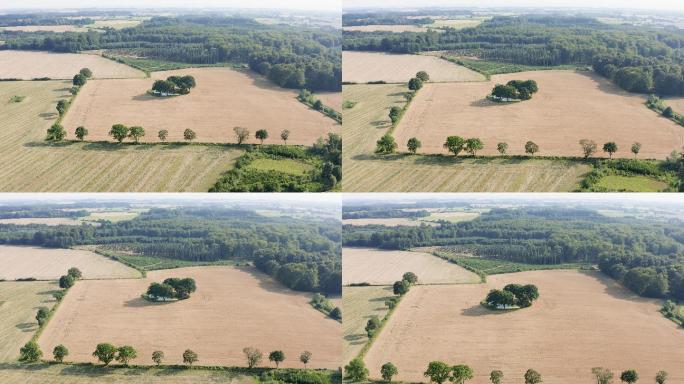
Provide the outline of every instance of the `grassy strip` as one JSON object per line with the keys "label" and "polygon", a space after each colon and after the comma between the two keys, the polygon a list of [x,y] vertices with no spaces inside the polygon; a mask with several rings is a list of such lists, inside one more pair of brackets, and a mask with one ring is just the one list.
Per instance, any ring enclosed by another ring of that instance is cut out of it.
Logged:
{"label": "grassy strip", "polygon": [[628,177],[639,176],[647,177],[660,182],[666,183],[668,187],[665,191],[675,191],[679,182],[675,171],[668,169],[666,162],[654,160],[622,159],[607,160],[603,159],[592,159],[593,170],[587,174],[580,184],[579,192],[609,192],[613,191],[599,186],[601,179],[607,176],[624,176]]}
{"label": "grassy strip", "polygon": [[395,304],[393,308],[390,308],[381,321],[380,327],[376,330],[363,347],[359,352],[356,358],[363,360],[366,354],[370,349],[374,341],[378,338],[391,316],[398,307],[404,296],[397,296]]}
{"label": "grassy strip", "polygon": [[680,326],[684,327],[684,306],[678,304],[670,300],[668,300],[663,306],[660,310],[660,313],[665,317],[672,321]]}
{"label": "grassy strip", "polygon": [[315,296],[308,302],[313,308],[329,317],[334,320],[339,321],[337,322],[342,323],[342,319],[339,319],[331,315],[332,310],[336,308],[326,297],[319,298],[317,302]]}
{"label": "grassy strip", "polygon": [[308,90],[302,90],[298,96],[297,95],[297,100],[315,110],[336,121],[342,125],[342,114],[330,107],[326,106],[321,102],[321,109],[315,108],[315,103],[320,100],[315,98],[315,94],[310,93]]}
{"label": "grassy strip", "polygon": [[482,60],[475,60],[444,54],[440,56],[443,59],[462,66],[479,73],[483,75],[487,80],[491,80],[492,75],[532,71],[553,70],[587,70],[587,67],[575,65],[545,66],[535,66],[501,62]]}
{"label": "grassy strip", "polygon": [[665,104],[664,100],[654,95],[649,95],[648,99],[645,103],[646,106],[657,113],[661,116],[668,119],[673,122],[679,125],[684,126],[684,116],[677,112],[672,110],[672,116],[666,116],[665,111],[669,106]]}
{"label": "grassy strip", "polygon": [[50,309],[47,317],[41,326],[40,324],[39,327],[30,340],[32,342],[36,342],[44,330],[47,326],[49,322],[58,309],[60,305],[64,300],[67,294],[68,294],[69,288],[62,290],[63,294],[62,298],[56,301],[56,304]]}

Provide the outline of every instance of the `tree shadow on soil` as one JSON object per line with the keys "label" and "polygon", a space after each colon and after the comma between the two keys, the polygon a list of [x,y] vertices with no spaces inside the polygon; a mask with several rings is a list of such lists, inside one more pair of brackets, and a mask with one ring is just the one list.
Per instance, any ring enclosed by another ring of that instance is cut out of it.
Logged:
{"label": "tree shadow on soil", "polygon": [[72,146],[75,143],[71,141],[54,142],[48,141],[31,141],[33,142],[28,142],[23,144],[24,147],[32,148],[49,147],[56,148],[60,148]]}
{"label": "tree shadow on soil", "polygon": [[514,103],[499,103],[493,102],[485,98],[471,102],[470,105],[472,107],[487,108],[503,106],[512,104],[516,104]]}
{"label": "tree shadow on soil", "polygon": [[132,308],[140,308],[144,307],[157,306],[173,304],[179,301],[162,301],[154,302],[146,300],[141,297],[125,301],[124,306]]}
{"label": "tree shadow on soil", "polygon": [[59,114],[52,112],[46,112],[44,113],[39,113],[41,114],[37,115],[45,120],[54,120],[57,116]]}
{"label": "tree shadow on soil", "polygon": [[260,288],[265,290],[269,292],[283,294],[297,294],[306,295],[306,292],[300,292],[291,290],[285,286],[273,280],[273,278],[266,274],[253,267],[234,267],[241,271],[249,274],[256,279]]}
{"label": "tree shadow on soil", "polygon": [[345,335],[344,338],[349,344],[354,345],[358,345],[365,344],[367,335],[359,333],[360,334]]}
{"label": "tree shadow on soil", "polygon": [[30,364],[3,363],[0,363],[0,372],[7,370],[7,371],[11,370],[22,371],[37,371],[49,368],[49,364],[40,363]]}
{"label": "tree shadow on soil", "polygon": [[23,332],[33,332],[38,329],[38,325],[39,324],[35,323],[24,322],[24,323],[17,324],[15,327]]}
{"label": "tree shadow on soil", "polygon": [[598,271],[579,270],[579,273],[592,278],[603,286],[603,291],[615,299],[639,303],[653,303],[659,301],[659,299],[641,297],[631,291],[630,290],[611,278]]}
{"label": "tree shadow on soil", "polygon": [[95,378],[104,376],[114,373],[115,368],[107,366],[89,366],[73,365],[69,365],[60,370],[60,375],[79,376],[83,376]]}
{"label": "tree shadow on soil", "polygon": [[507,310],[492,310],[485,308],[482,305],[478,304],[476,305],[462,310],[462,315],[472,317],[493,316],[497,316],[512,312],[513,311]]}

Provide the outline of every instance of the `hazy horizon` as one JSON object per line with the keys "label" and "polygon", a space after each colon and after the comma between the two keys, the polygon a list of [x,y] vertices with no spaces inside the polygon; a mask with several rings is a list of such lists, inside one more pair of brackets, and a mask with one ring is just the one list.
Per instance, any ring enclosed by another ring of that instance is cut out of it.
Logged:
{"label": "hazy horizon", "polygon": [[0,10],[4,11],[11,10],[53,10],[99,8],[112,9],[139,9],[172,8],[195,9],[199,8],[248,9],[252,10],[283,9],[318,11],[340,12],[342,7],[342,0],[288,0],[287,2],[276,0],[197,0],[193,2],[181,0],[64,0],[57,3],[50,0],[24,0],[20,2],[5,0],[0,0]]}
{"label": "hazy horizon", "polygon": [[478,1],[466,0],[344,0],[343,9],[362,8],[393,8],[391,9],[442,7],[450,8],[469,7],[476,8],[499,7],[512,8],[516,7],[551,8],[581,8],[604,9],[635,9],[660,11],[665,10],[684,12],[684,4],[679,0],[652,0],[648,2],[637,0],[603,0],[599,2],[590,0],[548,0],[544,1],[534,0],[515,0],[511,1],[499,0],[484,0]]}

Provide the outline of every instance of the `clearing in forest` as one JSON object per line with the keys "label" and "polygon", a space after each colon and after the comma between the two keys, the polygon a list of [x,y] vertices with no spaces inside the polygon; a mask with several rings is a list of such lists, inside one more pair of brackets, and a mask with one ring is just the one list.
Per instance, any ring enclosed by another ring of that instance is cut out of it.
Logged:
{"label": "clearing in forest", "polygon": [[[108,134],[112,126],[119,123],[129,126],[142,126],[147,131],[141,142],[159,142],[158,131],[164,129],[168,130],[168,142],[184,142],[184,130],[189,128],[196,132],[196,142],[219,143],[236,143],[234,127],[245,127],[252,133],[247,143],[261,143],[255,137],[256,130],[267,129],[269,136],[263,144],[282,144],[281,132],[286,129],[291,132],[287,144],[312,145],[319,137],[326,137],[329,132],[339,132],[342,125],[296,100],[296,92],[277,87],[264,78],[225,67],[213,67],[154,72],[151,79],[101,80],[91,80],[82,89],[62,122],[71,139],[76,126],[85,126],[89,131],[88,141],[113,140]],[[198,85],[187,95],[164,97],[152,96],[146,92],[151,89],[154,80],[163,79],[175,75],[193,75]]]}
{"label": "clearing in forest", "polygon": [[375,53],[374,52],[343,51],[343,82],[365,83],[375,81],[384,81],[388,83],[405,83],[415,76],[418,71],[425,71],[429,74],[431,82],[451,82],[455,81],[468,82],[476,82],[485,80],[484,76],[474,71],[434,56],[422,55]]}
{"label": "clearing in forest", "polygon": [[[595,381],[590,373],[593,367],[607,367],[617,374],[625,369],[635,369],[644,380],[651,380],[659,370],[668,371],[672,382],[684,382],[684,368],[681,363],[684,359],[684,333],[678,325],[662,316],[658,311],[662,304],[660,300],[640,298],[598,272],[558,271],[527,272],[489,276],[487,284],[427,286],[416,286],[405,296],[364,359],[373,378],[378,378],[380,366],[390,360],[399,370],[398,380],[409,382],[425,382],[424,371],[430,361],[439,360],[452,364],[468,364],[474,369],[475,377],[468,383],[489,384],[489,373],[496,369],[504,371],[505,383],[522,384],[525,371],[531,367],[541,373],[545,382],[560,384]],[[504,312],[494,312],[479,305],[490,289],[502,287],[510,283],[536,284],[541,296],[530,308]]]}
{"label": "clearing in forest", "polygon": [[[130,345],[137,349],[138,357],[133,364],[152,365],[151,355],[154,350],[164,351],[166,364],[181,364],[183,351],[190,348],[199,355],[198,365],[247,366],[242,349],[248,347],[258,348],[265,355],[261,365],[270,366],[267,356],[271,351],[282,350],[287,358],[279,366],[300,368],[299,356],[305,349],[313,353],[308,367],[336,369],[339,365],[341,356],[341,324],[313,308],[309,303],[312,294],[291,291],[255,269],[226,267],[192,267],[149,272],[144,279],[81,281],[71,288],[40,338],[39,343],[43,350],[52,350],[55,345],[63,344],[70,349],[70,361],[85,362],[94,361],[92,354],[97,343],[108,342],[117,345]],[[197,290],[189,299],[175,302],[152,303],[140,298],[151,282],[159,282],[170,277],[189,277],[196,280]]]}
{"label": "clearing in forest", "polygon": [[[601,150],[604,143],[614,141],[619,149],[612,157],[629,158],[634,156],[630,150],[633,143],[638,142],[642,145],[638,158],[664,159],[672,150],[684,147],[684,129],[680,126],[646,108],[644,96],[620,90],[608,80],[590,72],[554,71],[528,72],[493,76],[490,82],[438,84],[426,84],[418,93],[394,133],[400,151],[407,151],[406,144],[409,138],[416,137],[422,142],[421,153],[433,153],[448,154],[443,145],[447,136],[457,135],[465,138],[476,137],[483,141],[484,148],[478,155],[498,155],[496,143],[507,142],[509,155],[525,155],[525,142],[532,141],[539,146],[538,156],[584,156],[578,141],[582,139],[594,140],[598,145],[596,157],[609,157]],[[504,84],[513,79],[532,79],[538,83],[539,91],[528,101],[503,104],[490,101],[485,98],[496,84]]]}
{"label": "clearing in forest", "polygon": [[[38,328],[38,324],[35,318],[38,308],[42,306],[50,308],[56,303],[51,294],[59,288],[56,282],[6,282],[0,282],[0,365],[18,360],[20,347],[30,340],[34,333]],[[0,367],[0,381],[5,383],[1,372],[3,371]],[[3,268],[7,265],[3,262]]]}
{"label": "clearing in forest", "polygon": [[3,267],[0,271],[0,279],[11,280],[26,278],[33,278],[41,280],[55,280],[66,273],[69,268],[75,267],[81,270],[84,279],[136,278],[140,276],[140,272],[123,264],[90,251],[77,249],[42,248],[36,247],[0,245],[0,263]]}
{"label": "clearing in forest", "polygon": [[414,272],[418,277],[418,284],[476,283],[480,281],[479,276],[457,265],[430,254],[421,252],[413,252],[364,248],[343,248],[343,285],[366,283],[374,285],[390,285],[396,281],[402,279],[402,275],[407,272]]}
{"label": "clearing in forest", "polygon": [[83,68],[88,68],[92,70],[94,79],[129,78],[144,78],[145,74],[139,70],[93,54],[58,53],[34,51],[0,50],[0,79],[22,79],[29,80],[34,78],[71,79]]}
{"label": "clearing in forest", "polygon": [[367,333],[365,327],[369,319],[374,315],[381,319],[385,316],[388,311],[385,301],[394,297],[391,287],[385,286],[372,286],[368,287],[343,287],[343,308],[342,308],[344,316],[343,329],[344,340],[343,345],[343,362],[345,365],[351,360],[356,357],[368,340]]}
{"label": "clearing in forest", "polygon": [[[588,165],[577,161],[544,159],[456,158],[442,156],[423,156],[395,155],[378,157],[374,155],[376,141],[390,129],[389,110],[391,106],[403,107],[405,100],[402,96],[406,89],[404,85],[344,85],[343,90],[344,100],[357,104],[343,111],[344,123],[343,138],[345,145],[343,155],[343,172],[345,176],[343,186],[344,192],[454,192],[459,191],[478,192],[569,191],[577,189],[580,179],[592,168]],[[399,148],[404,151],[406,142],[398,142]]]}
{"label": "clearing in forest", "polygon": [[437,225],[434,223],[427,223],[420,220],[415,219],[411,218],[364,218],[360,219],[343,219],[343,225],[365,226],[366,225],[381,225],[393,227],[398,226],[419,226],[424,224],[429,225]]}

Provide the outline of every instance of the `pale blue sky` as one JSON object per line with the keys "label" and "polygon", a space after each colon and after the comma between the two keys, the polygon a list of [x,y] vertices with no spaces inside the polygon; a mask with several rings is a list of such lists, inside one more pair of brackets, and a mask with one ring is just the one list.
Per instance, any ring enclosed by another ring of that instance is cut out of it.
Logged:
{"label": "pale blue sky", "polygon": [[461,0],[344,0],[343,4],[344,8],[374,7],[395,8],[439,6],[444,7],[476,6],[483,7],[494,6],[498,7],[503,6],[546,7],[573,7],[602,8],[617,9],[624,8],[684,11],[684,1],[680,0],[568,0]]}

